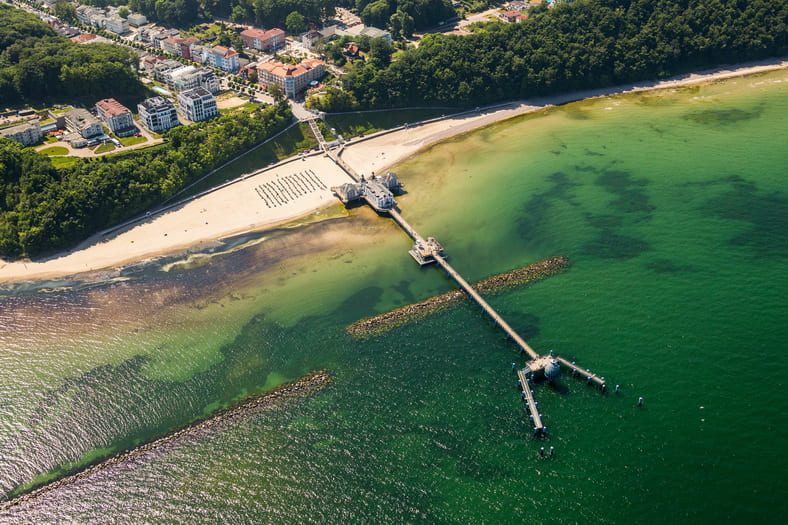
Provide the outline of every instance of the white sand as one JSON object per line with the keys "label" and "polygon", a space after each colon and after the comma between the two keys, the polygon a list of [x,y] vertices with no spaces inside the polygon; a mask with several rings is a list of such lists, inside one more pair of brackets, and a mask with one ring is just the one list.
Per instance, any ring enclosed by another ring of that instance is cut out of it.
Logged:
{"label": "white sand", "polygon": [[[338,202],[328,189],[312,192],[274,207],[268,207],[254,188],[278,178],[311,169],[328,188],[350,181],[349,177],[325,156],[315,156],[302,160],[297,160],[224,187],[105,240],[89,243],[86,247],[39,262],[21,261],[10,263],[0,262],[0,283],[6,282],[60,277],[78,273],[114,267],[191,247],[240,233],[259,230],[308,214],[320,208]],[[514,116],[570,101],[613,94],[674,87],[779,69],[788,68],[788,60],[748,64],[730,69],[722,68],[659,82],[647,82],[607,89],[591,90],[546,98],[511,103],[498,109],[440,121],[350,142],[341,157],[361,174],[379,173],[430,145],[450,137]]]}
{"label": "white sand", "polygon": [[[352,180],[328,158],[319,155],[285,164],[224,187],[153,218],[104,241],[95,242],[84,248],[39,262],[20,261],[11,263],[0,263],[0,282],[51,278],[112,267],[196,246],[202,243],[245,232],[258,230],[305,215],[329,204],[338,203],[329,188]],[[284,186],[283,177],[295,175],[310,169],[324,185],[325,189],[305,177],[299,183],[289,182],[303,194],[299,195],[289,187],[290,196],[282,197],[283,191],[276,191],[286,203],[269,198],[275,191],[271,183],[278,179]],[[268,184],[268,205],[255,189]],[[321,189],[312,190],[311,184]]]}

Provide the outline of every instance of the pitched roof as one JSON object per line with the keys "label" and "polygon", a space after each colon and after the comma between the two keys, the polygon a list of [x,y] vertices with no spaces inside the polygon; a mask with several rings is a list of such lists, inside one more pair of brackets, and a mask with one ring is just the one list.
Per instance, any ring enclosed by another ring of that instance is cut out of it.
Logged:
{"label": "pitched roof", "polygon": [[237,56],[238,54],[237,52],[231,49],[224,46],[215,46],[209,51],[213,54],[217,56],[221,56],[227,58],[229,58],[233,56]]}

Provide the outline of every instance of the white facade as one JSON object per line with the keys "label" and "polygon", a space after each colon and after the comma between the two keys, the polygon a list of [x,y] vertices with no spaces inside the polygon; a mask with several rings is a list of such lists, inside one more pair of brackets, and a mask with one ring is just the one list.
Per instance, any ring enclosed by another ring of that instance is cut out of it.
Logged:
{"label": "white facade", "polygon": [[109,31],[113,32],[119,35],[125,34],[129,32],[129,26],[128,21],[118,16],[114,16],[106,19],[105,28]]}
{"label": "white facade", "polygon": [[175,107],[172,102],[165,98],[159,96],[147,99],[138,105],[138,110],[140,121],[145,127],[154,132],[162,131],[180,125]]}
{"label": "white facade", "polygon": [[194,122],[205,120],[219,115],[215,97],[210,92],[203,88],[199,87],[198,88],[187,90],[180,93],[178,97],[178,101],[181,112],[186,118]]}
{"label": "white facade", "polygon": [[15,141],[25,146],[29,146],[37,143],[41,140],[42,134],[39,122],[36,118],[32,120],[9,128],[0,129],[0,137],[4,137]]}
{"label": "white facade", "polygon": [[127,18],[128,23],[133,26],[137,27],[147,24],[147,19],[144,15],[137,13],[131,13]]}

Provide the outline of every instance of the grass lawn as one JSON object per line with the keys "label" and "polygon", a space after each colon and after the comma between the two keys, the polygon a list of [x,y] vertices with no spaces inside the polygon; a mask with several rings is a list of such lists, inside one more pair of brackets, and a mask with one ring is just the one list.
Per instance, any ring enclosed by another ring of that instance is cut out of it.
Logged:
{"label": "grass lawn", "polygon": [[127,137],[117,138],[123,146],[130,146],[146,142],[147,138],[143,136],[140,137],[131,136]]}
{"label": "grass lawn", "polygon": [[70,166],[76,163],[79,158],[67,156],[65,157],[52,157],[50,160],[52,164],[55,168],[65,168]]}
{"label": "grass lawn", "polygon": [[67,155],[69,152],[68,148],[60,146],[54,146],[50,147],[37,151],[40,153],[49,156],[60,156]]}
{"label": "grass lawn", "polygon": [[346,139],[357,136],[395,127],[407,123],[412,123],[453,113],[460,110],[443,109],[435,110],[410,110],[406,109],[364,113],[353,113],[334,115],[326,114],[326,122]]}
{"label": "grass lawn", "polygon": [[57,137],[49,135],[48,135],[44,137],[43,141],[45,144],[48,143],[52,143],[60,141]]}
{"label": "grass lawn", "polygon": [[115,150],[115,145],[109,142],[105,142],[107,143],[102,144],[95,149],[93,153],[103,153]]}

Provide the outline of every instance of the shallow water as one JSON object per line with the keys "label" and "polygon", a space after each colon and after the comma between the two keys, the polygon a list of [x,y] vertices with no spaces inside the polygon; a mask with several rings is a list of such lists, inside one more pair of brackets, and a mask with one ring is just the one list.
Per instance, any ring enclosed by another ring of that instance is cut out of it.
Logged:
{"label": "shallow water", "polygon": [[[519,359],[511,344],[469,303],[373,338],[355,341],[342,330],[349,322],[448,290],[453,284],[435,268],[419,269],[407,255],[408,238],[391,223],[360,207],[347,218],[299,228],[198,264],[167,265],[131,275],[128,280],[85,289],[7,294],[0,302],[0,490],[6,494],[61,467],[134,445],[254,392],[265,390],[317,368],[330,368],[337,377],[328,391],[107,470],[0,515],[3,522],[129,522],[164,521],[287,522],[428,522],[580,521],[773,522],[788,509],[781,496],[786,460],[785,354],[788,278],[788,211],[785,188],[788,73],[778,72],[697,87],[581,102],[494,126],[434,148],[397,168],[408,192],[398,200],[405,216],[423,234],[437,237],[467,280],[476,280],[561,253],[573,262],[569,272],[489,299],[538,351],[553,349],[621,385],[621,393],[603,395],[564,374],[555,389],[541,384],[535,390],[549,430],[546,440],[532,439],[510,368]],[[538,456],[542,446],[557,449],[552,459]]]}

